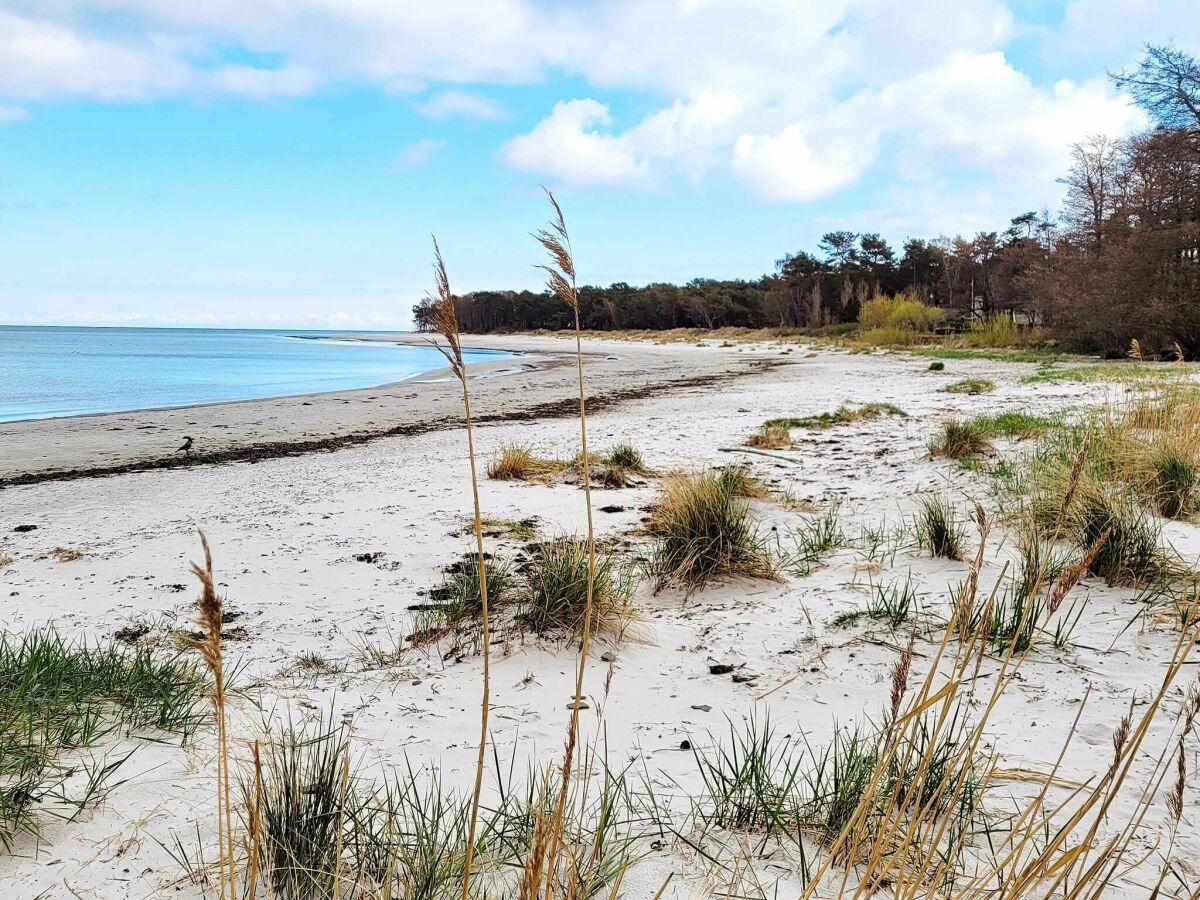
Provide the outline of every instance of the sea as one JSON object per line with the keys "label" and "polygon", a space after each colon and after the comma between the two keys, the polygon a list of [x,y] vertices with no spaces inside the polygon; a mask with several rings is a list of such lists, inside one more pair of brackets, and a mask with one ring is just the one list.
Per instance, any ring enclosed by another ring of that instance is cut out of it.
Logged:
{"label": "sea", "polygon": [[[0,326],[0,422],[266,398],[378,386],[445,366],[445,359],[431,346],[335,339],[327,332],[284,330],[43,326]],[[500,359],[513,355],[498,351],[464,350],[466,362]]]}

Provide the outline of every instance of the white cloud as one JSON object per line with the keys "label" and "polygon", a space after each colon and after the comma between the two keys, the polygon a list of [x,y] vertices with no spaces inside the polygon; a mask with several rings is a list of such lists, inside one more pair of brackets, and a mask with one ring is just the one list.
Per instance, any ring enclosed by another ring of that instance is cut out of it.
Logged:
{"label": "white cloud", "polygon": [[411,143],[402,148],[392,163],[392,168],[400,171],[418,168],[427,164],[432,158],[444,145],[444,141],[427,138],[422,138]]}
{"label": "white cloud", "polygon": [[0,105],[0,125],[8,123],[26,120],[29,118],[27,111],[22,108],[14,106]]}
{"label": "white cloud", "polygon": [[546,173],[555,178],[577,183],[612,184],[643,181],[649,173],[648,163],[637,158],[627,140],[598,130],[596,126],[607,126],[611,121],[608,107],[593,99],[573,99],[555,105],[550,115],[537,124],[531,132],[511,139],[502,150],[506,161],[514,167]]}
{"label": "white cloud", "polygon": [[886,88],[880,95],[880,113],[896,127],[912,126],[918,146],[939,161],[970,165],[1012,173],[1037,174],[1060,174],[1067,163],[1071,143],[1093,133],[1121,134],[1143,124],[1144,116],[1102,79],[1078,84],[1063,80],[1047,88],[1036,87],[1026,75],[1016,70],[1000,52],[972,55],[957,54],[938,67]]}
{"label": "white cloud", "polygon": [[503,105],[497,101],[483,94],[459,90],[447,90],[435,94],[428,99],[415,105],[415,109],[423,116],[438,120],[459,117],[487,120],[496,120],[505,118],[507,113]]}
{"label": "white cloud", "polygon": [[301,96],[310,93],[321,81],[317,74],[302,66],[291,66],[277,69],[259,68],[242,65],[230,65],[214,70],[210,77],[212,87],[215,91],[257,99],[285,96]]}
{"label": "white cloud", "polygon": [[[367,83],[391,92],[433,92],[413,106],[424,117],[500,119],[506,110],[477,86],[536,82],[558,77],[584,80],[592,97],[557,103],[533,128],[505,143],[500,157],[516,168],[575,183],[644,185],[678,173],[693,178],[725,166],[764,197],[802,202],[827,195],[853,184],[873,167],[885,147],[902,177],[949,164],[991,172],[1026,173],[1044,181],[1062,169],[1069,143],[1093,131],[1127,132],[1142,121],[1097,73],[1093,80],[1036,84],[1003,53],[1013,36],[1038,36],[1050,47],[1055,30],[1019,23],[1005,0],[585,0],[567,5],[540,0],[490,0],[483,15],[477,0],[441,0],[437,4],[363,0],[8,0],[0,18],[0,98],[37,101],[78,95],[113,100],[216,93],[258,98],[305,95],[323,84]],[[1190,0],[1069,0],[1058,43],[1105,41],[1126,47],[1147,16],[1156,33],[1167,28],[1185,47],[1200,41]],[[653,98],[657,107],[617,127],[601,92],[611,87]],[[269,67],[221,63],[231,48],[272,62]],[[419,143],[410,150],[422,165],[438,147]]]}
{"label": "white cloud", "polygon": [[827,196],[856,181],[871,162],[875,151],[875,141],[867,134],[828,132],[819,138],[815,137],[800,123],[791,123],[774,135],[746,134],[738,138],[733,149],[732,167],[734,172],[746,181],[766,200],[807,201]]}

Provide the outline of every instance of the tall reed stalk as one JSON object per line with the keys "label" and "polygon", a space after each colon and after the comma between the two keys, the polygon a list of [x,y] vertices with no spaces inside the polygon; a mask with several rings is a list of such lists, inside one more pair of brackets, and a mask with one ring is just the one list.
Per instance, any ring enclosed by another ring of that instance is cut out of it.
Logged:
{"label": "tall reed stalk", "polygon": [[[581,638],[578,653],[574,694],[566,739],[557,800],[546,840],[537,842],[541,849],[532,851],[526,863],[526,880],[522,887],[522,895],[537,898],[542,877],[547,878],[547,891],[557,876],[558,857],[563,848],[563,819],[576,753],[579,717],[592,628],[596,556],[591,491],[590,462],[587,440],[586,396],[583,365],[580,311],[572,246],[561,208],[551,191],[544,189],[555,214],[546,227],[533,235],[549,255],[550,263],[537,266],[546,273],[548,289],[572,309],[574,321],[581,443],[580,455],[587,522],[587,574],[586,595]],[[549,864],[532,857],[546,852],[548,844]],[[531,872],[538,873],[536,877],[528,877]]]}
{"label": "tall reed stalk", "polygon": [[218,741],[217,784],[217,806],[219,857],[219,887],[221,900],[235,900],[235,861],[229,765],[229,744],[226,723],[226,689],[222,650],[223,598],[216,592],[211,550],[202,530],[199,534],[204,556],[203,568],[193,561],[190,568],[201,584],[201,591],[197,600],[199,624],[205,635],[195,643],[214,681],[213,699]]}
{"label": "tall reed stalk", "polygon": [[462,882],[462,899],[468,900],[486,752],[490,702],[490,627],[486,561],[484,552],[481,511],[468,381],[462,350],[455,306],[443,258],[435,237],[433,242],[435,254],[434,270],[436,294],[432,297],[434,312],[433,322],[435,330],[445,339],[446,345],[434,344],[446,358],[453,373],[461,385],[474,513],[473,526],[475,536],[481,605],[482,655],[483,660],[480,734]]}

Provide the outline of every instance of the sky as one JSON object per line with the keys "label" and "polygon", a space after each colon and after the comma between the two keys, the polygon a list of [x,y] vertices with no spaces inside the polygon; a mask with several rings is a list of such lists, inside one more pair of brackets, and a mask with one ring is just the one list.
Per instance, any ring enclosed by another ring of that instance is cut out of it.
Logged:
{"label": "sky", "polygon": [[1002,229],[1022,211],[1059,208],[1071,144],[1095,133],[1127,135],[1148,123],[1105,75],[1134,64],[1143,43],[1168,43],[1200,56],[1200,19],[1193,0],[204,0],[0,0],[0,323],[318,328],[394,328],[409,325],[411,307],[431,286],[431,234],[438,236],[455,290],[537,288],[539,251],[530,234],[548,218],[542,184],[554,190],[567,214],[582,282],[599,284],[761,276],[787,252],[813,248],[826,230],[880,232],[891,241]]}

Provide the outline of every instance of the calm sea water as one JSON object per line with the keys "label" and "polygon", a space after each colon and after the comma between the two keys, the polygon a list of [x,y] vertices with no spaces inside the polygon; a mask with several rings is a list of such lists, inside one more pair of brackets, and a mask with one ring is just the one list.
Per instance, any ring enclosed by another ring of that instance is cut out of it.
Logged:
{"label": "calm sea water", "polygon": [[[446,365],[442,356],[433,347],[298,338],[291,335],[316,335],[320,332],[247,330],[0,326],[0,422],[271,397],[376,386]],[[491,351],[467,351],[468,361],[501,358],[510,355]]]}

